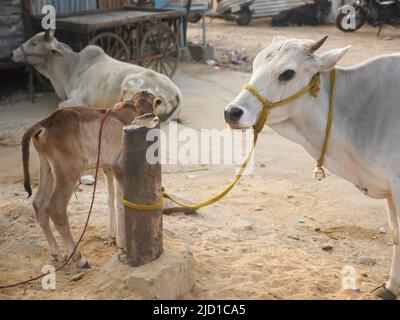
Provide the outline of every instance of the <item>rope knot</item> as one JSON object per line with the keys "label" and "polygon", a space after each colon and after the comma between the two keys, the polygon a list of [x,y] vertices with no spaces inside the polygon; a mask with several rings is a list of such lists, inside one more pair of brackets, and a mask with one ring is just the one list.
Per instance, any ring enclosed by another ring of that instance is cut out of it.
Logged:
{"label": "rope knot", "polygon": [[311,87],[310,92],[313,97],[317,97],[320,90],[320,84],[321,82],[319,73],[318,73],[314,75],[312,81],[313,86]]}

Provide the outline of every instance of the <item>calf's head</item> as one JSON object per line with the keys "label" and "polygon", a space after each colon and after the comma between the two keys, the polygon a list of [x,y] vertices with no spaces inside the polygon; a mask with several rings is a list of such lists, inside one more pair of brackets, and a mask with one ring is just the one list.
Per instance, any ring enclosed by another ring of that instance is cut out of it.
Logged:
{"label": "calf's head", "polygon": [[140,91],[133,96],[130,101],[126,101],[118,103],[114,106],[114,110],[127,109],[133,111],[135,117],[146,115],[155,115],[158,108],[161,103],[161,99],[160,99],[147,91]]}
{"label": "calf's head", "polygon": [[[335,49],[328,52],[320,56],[316,55],[315,51],[319,49],[328,37],[325,37],[318,41],[295,39],[288,39],[284,37],[276,37],[270,46],[259,53],[254,60],[253,65],[253,72],[249,84],[255,88],[264,98],[271,102],[276,102],[285,99],[299,91],[309,83],[314,75],[319,72],[328,71],[332,69],[349,48]],[[240,94],[225,108],[225,120],[232,129],[243,129],[253,127],[257,122],[263,109],[262,103],[250,92],[246,90],[242,90]],[[296,103],[294,102],[271,110],[266,124],[271,124],[283,121],[290,118],[297,109],[292,106]]]}
{"label": "calf's head", "polygon": [[157,108],[157,113],[162,121],[169,119],[174,118],[178,115],[181,99],[181,93],[177,86],[168,77],[150,70],[146,70],[143,72],[130,75],[124,80],[122,87],[122,100],[125,101],[131,100],[135,94],[143,90],[150,92],[161,100],[161,102]]}
{"label": "calf's head", "polygon": [[46,32],[42,32],[37,34],[25,42],[12,52],[12,60],[15,62],[24,62],[32,65],[36,65],[43,64],[49,57],[54,56],[63,56],[63,49],[64,45],[56,40],[51,30],[47,30]]}

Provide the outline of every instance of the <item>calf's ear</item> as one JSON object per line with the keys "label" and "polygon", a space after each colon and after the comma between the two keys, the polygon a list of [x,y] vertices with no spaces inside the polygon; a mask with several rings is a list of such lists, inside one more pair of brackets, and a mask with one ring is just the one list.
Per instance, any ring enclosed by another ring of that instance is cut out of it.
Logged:
{"label": "calf's ear", "polygon": [[162,100],[158,98],[155,98],[153,102],[153,110],[156,110],[158,106],[162,103]]}
{"label": "calf's ear", "polygon": [[320,56],[319,57],[319,71],[328,71],[335,67],[336,64],[343,56],[348,50],[351,46],[346,46],[348,47],[338,49],[334,49],[327,52]]}

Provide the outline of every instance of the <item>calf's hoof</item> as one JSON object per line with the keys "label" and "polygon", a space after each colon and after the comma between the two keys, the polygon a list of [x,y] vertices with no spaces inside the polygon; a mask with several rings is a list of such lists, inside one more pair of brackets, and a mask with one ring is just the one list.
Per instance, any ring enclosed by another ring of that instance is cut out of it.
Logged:
{"label": "calf's hoof", "polygon": [[81,258],[78,262],[78,267],[84,269],[90,269],[91,267],[89,263],[85,258]]}
{"label": "calf's hoof", "polygon": [[375,296],[383,300],[397,300],[397,296],[385,287],[385,284],[382,285],[374,289],[372,292]]}
{"label": "calf's hoof", "polygon": [[61,263],[65,262],[67,259],[67,257],[61,254],[52,254],[52,257],[57,261]]}

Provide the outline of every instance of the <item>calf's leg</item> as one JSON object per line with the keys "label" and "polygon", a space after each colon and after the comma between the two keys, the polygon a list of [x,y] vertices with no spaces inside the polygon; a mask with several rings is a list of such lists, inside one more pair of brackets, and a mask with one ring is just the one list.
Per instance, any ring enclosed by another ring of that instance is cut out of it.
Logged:
{"label": "calf's leg", "polygon": [[39,154],[40,164],[40,170],[39,185],[33,201],[33,207],[35,212],[36,218],[42,230],[45,235],[47,241],[50,254],[58,261],[61,262],[65,261],[65,257],[62,253],[55,239],[49,224],[49,214],[45,209],[45,205],[48,200],[48,198],[52,191],[53,187],[54,181],[50,167],[47,160],[44,155]]}
{"label": "calf's leg", "polygon": [[116,227],[117,232],[116,235],[116,243],[118,247],[123,249],[126,250],[125,217],[125,209],[122,203],[122,202],[124,195],[124,187],[123,180],[119,179],[122,177],[118,177],[117,179],[116,177],[116,214],[117,212]]}
{"label": "calf's leg", "polygon": [[122,157],[122,150],[114,160],[112,164],[112,169],[115,179],[115,196],[116,218],[116,243],[119,248],[126,250],[125,220],[125,209],[122,202],[124,195],[124,183]]}
{"label": "calf's leg", "polygon": [[107,201],[108,199],[109,215],[109,235],[113,238],[117,237],[116,236],[116,226],[115,205],[115,189],[114,176],[112,171],[110,170],[103,170],[103,171],[108,189],[108,196]]}
{"label": "calf's leg", "polygon": [[[52,220],[57,230],[61,236],[66,247],[69,255],[71,255],[76,245],[71,233],[67,213],[67,206],[73,193],[73,191],[79,179],[79,171],[74,174],[74,170],[70,168],[64,168],[62,169],[56,166],[52,166],[54,174],[55,180],[53,191],[46,206],[46,209]],[[82,257],[78,247],[71,258],[75,261],[80,268],[90,268],[88,261]]]}

